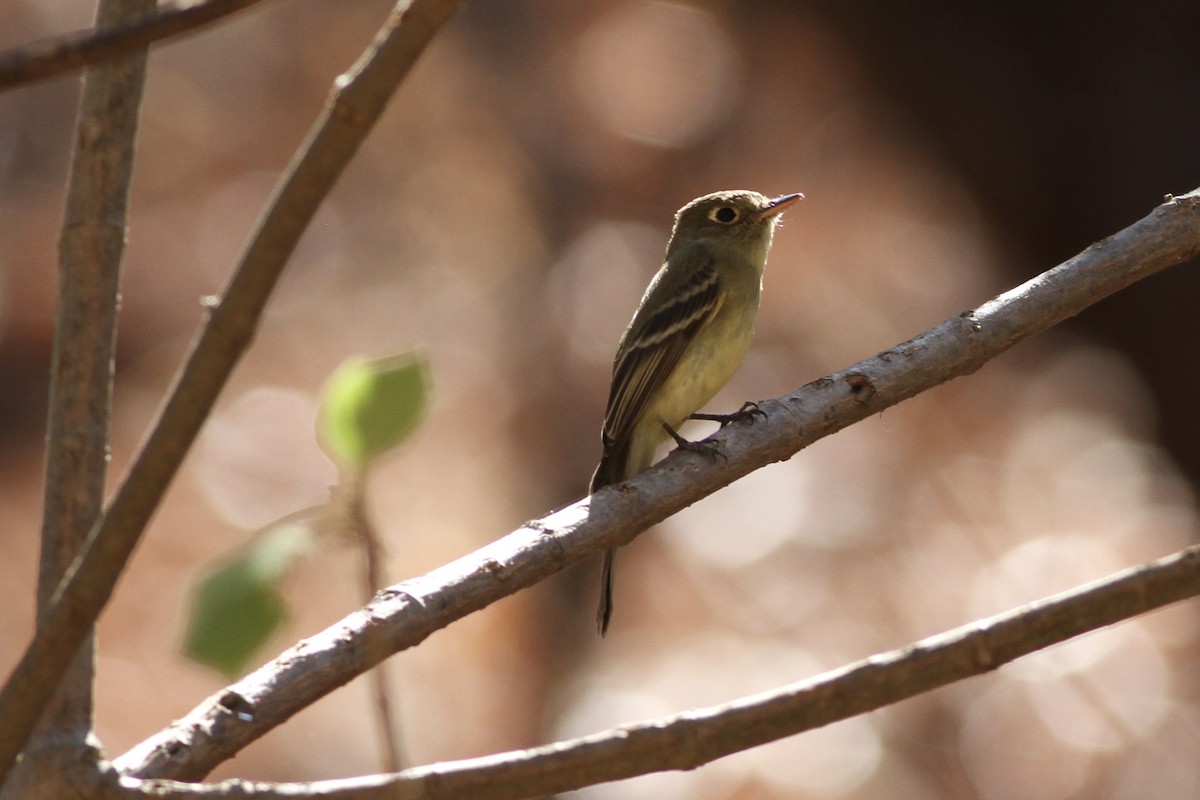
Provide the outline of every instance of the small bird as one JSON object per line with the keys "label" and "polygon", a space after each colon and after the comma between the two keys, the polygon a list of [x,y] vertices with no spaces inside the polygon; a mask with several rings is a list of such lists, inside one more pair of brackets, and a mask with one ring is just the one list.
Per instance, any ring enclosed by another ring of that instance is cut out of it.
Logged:
{"label": "small bird", "polygon": [[[669,437],[681,447],[698,447],[677,434],[677,428],[694,415],[732,376],[748,350],[759,305],[762,278],[775,227],[782,212],[804,196],[797,193],[771,199],[751,190],[721,191],[695,199],[678,211],[662,267],[651,281],[617,347],[602,434],[603,454],[590,483],[589,494],[629,478],[653,464],[657,447]],[[604,553],[597,629],[603,637],[612,618],[614,549]],[[702,415],[708,419],[723,420],[722,415]]]}

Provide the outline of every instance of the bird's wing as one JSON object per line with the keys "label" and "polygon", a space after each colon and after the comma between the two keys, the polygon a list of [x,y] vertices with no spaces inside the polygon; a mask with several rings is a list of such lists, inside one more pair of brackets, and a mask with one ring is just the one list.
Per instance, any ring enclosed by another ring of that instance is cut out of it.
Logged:
{"label": "bird's wing", "polygon": [[633,323],[614,363],[613,377],[604,424],[605,445],[627,438],[645,411],[651,399],[667,380],[678,364],[684,352],[697,335],[715,316],[725,298],[714,261],[710,259],[694,271],[672,299],[656,311]]}

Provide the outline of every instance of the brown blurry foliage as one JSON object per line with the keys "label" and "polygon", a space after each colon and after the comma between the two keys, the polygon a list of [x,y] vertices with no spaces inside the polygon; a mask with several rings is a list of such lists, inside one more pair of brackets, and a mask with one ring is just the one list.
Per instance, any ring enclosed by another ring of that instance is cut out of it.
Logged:
{"label": "brown blurry foliage", "polygon": [[[426,344],[435,365],[438,404],[411,447],[377,475],[373,502],[396,577],[420,575],[581,494],[594,459],[611,349],[665,243],[670,213],[689,198],[720,187],[805,192],[809,199],[778,234],[753,353],[715,407],[776,395],[890,345],[1002,290],[1001,265],[1013,262],[974,190],[942,160],[905,110],[882,93],[846,39],[802,7],[779,3],[708,7],[666,2],[469,3],[432,45],[305,234],[254,338],[99,624],[96,729],[107,753],[124,752],[222,688],[217,679],[174,654],[187,588],[198,566],[274,518],[321,500],[334,476],[311,437],[316,389],[344,356]],[[576,569],[503,601],[390,660],[411,756],[421,764],[528,747],[774,688],[1176,551],[1196,538],[1192,490],[1154,440],[1154,408],[1134,364],[1077,336],[1045,335],[975,375],[866,420],[679,513],[627,548],[616,630],[603,644],[589,638],[595,575]],[[1194,611],[1189,605],[1092,634],[973,681],[685,772],[588,789],[589,796],[671,798],[1192,796],[1198,791]],[[201,316],[199,297],[216,294],[301,135],[389,8],[389,3],[276,2],[152,53],[134,178],[117,365],[111,472],[123,475]],[[0,342],[3,540],[0,668],[15,664],[32,631],[45,379],[54,303],[54,251],[78,82],[69,76],[0,95]],[[214,773],[266,780],[311,780],[374,770],[366,687],[357,682],[317,702]],[[331,548],[292,577],[297,608],[289,640],[321,630],[355,608],[355,558]],[[90,4],[2,0],[4,46],[88,25]]]}

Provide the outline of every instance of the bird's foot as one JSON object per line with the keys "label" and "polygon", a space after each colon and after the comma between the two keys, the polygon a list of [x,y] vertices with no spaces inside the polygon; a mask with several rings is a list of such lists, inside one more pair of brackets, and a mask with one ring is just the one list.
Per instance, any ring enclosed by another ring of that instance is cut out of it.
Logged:
{"label": "bird's foot", "polygon": [[718,457],[727,462],[727,458],[716,443],[705,442],[693,442],[683,437],[669,425],[664,422],[662,427],[674,441],[679,449],[702,454],[715,461]]}
{"label": "bird's foot", "polygon": [[767,415],[756,402],[748,401],[743,404],[739,410],[728,414],[719,414],[697,413],[691,415],[691,419],[719,422],[721,429],[731,423],[745,421],[753,422],[755,416],[759,415],[765,419]]}

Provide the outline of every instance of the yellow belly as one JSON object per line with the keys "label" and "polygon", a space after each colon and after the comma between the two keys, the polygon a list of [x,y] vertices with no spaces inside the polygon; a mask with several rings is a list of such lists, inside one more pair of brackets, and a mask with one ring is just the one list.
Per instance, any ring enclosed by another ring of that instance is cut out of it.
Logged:
{"label": "yellow belly", "polygon": [[630,451],[626,475],[631,475],[653,464],[658,446],[669,437],[662,428],[663,422],[676,430],[694,413],[700,410],[730,379],[742,361],[752,338],[755,314],[743,315],[743,319],[732,319],[723,315],[723,308],[684,353],[677,366],[649,406],[638,425],[641,430],[631,438],[636,447]]}

